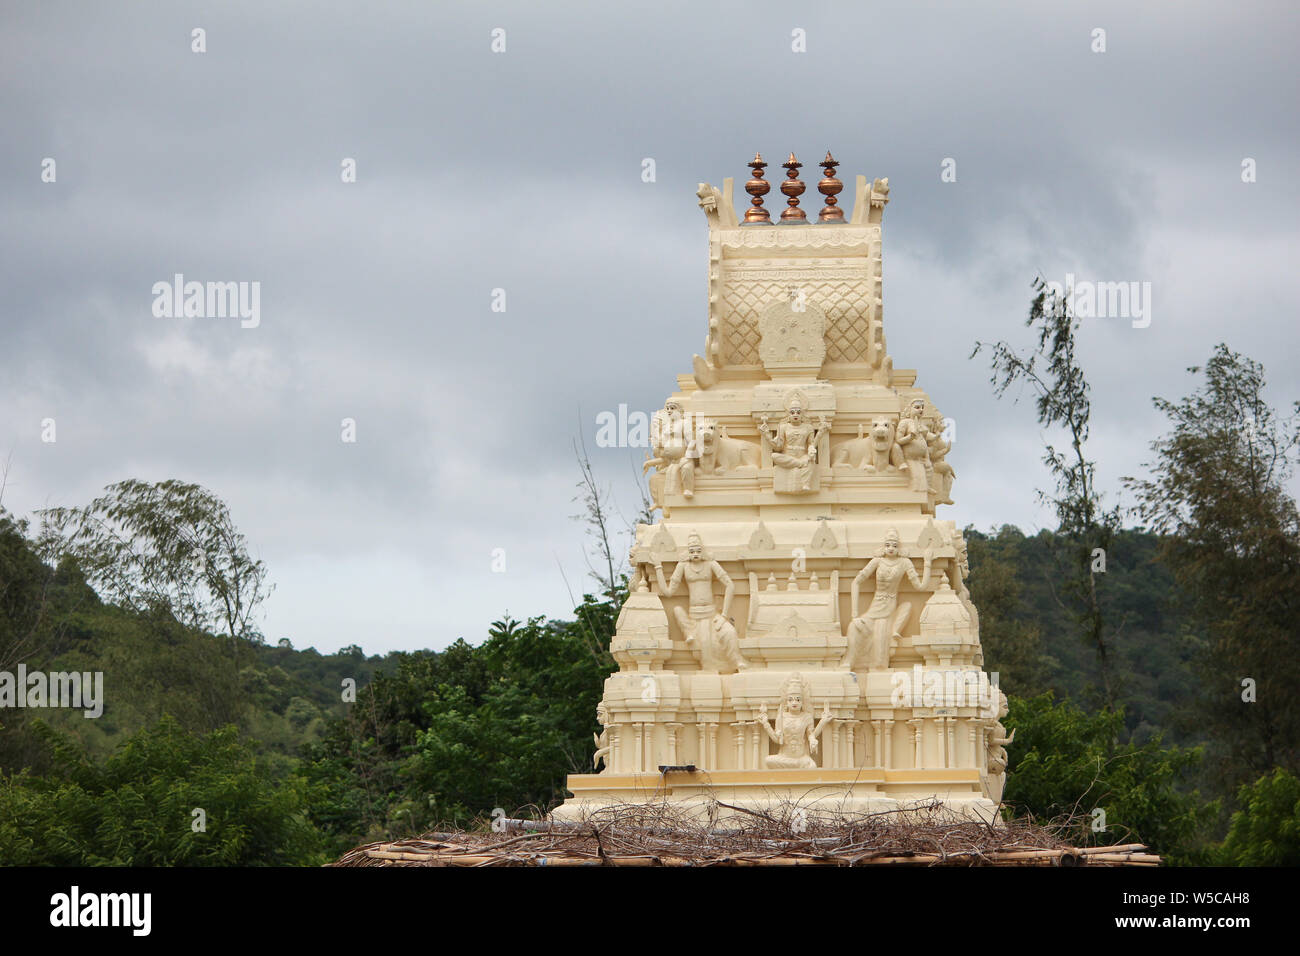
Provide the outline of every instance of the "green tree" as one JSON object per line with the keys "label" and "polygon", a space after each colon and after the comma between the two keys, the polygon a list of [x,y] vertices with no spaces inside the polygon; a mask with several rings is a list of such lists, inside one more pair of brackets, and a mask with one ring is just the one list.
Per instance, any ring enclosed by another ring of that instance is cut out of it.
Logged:
{"label": "green tree", "polygon": [[[1041,821],[1067,817],[1079,820],[1078,839],[1103,844],[1143,842],[1179,862],[1195,851],[1199,834],[1218,807],[1204,808],[1196,794],[1187,792],[1182,783],[1202,758],[1199,750],[1164,746],[1158,737],[1140,745],[1117,743],[1123,723],[1122,714],[1108,710],[1090,715],[1067,701],[1056,702],[1050,693],[1030,699],[1012,699],[1006,725],[1015,731],[1004,798],[1017,815],[1030,814]],[[1105,830],[1093,829],[1104,821]]]}
{"label": "green tree", "polygon": [[1171,431],[1151,444],[1155,455],[1149,479],[1125,479],[1138,498],[1138,513],[1162,536],[1162,557],[1192,603],[1206,640],[1199,660],[1203,691],[1195,702],[1198,717],[1213,740],[1213,759],[1226,794],[1276,767],[1300,773],[1300,704],[1294,691],[1300,679],[1300,515],[1285,486],[1292,472],[1291,458],[1300,444],[1300,401],[1289,418],[1283,420],[1266,402],[1264,366],[1219,344],[1207,365],[1188,370],[1205,378],[1197,392],[1177,402],[1157,398],[1154,405],[1170,419]]}
{"label": "green tree", "polygon": [[1233,813],[1227,837],[1211,856],[1211,861],[1218,865],[1247,866],[1300,866],[1300,779],[1278,767],[1271,775],[1264,776],[1253,784],[1241,786],[1238,796],[1239,809]]}
{"label": "green tree", "polygon": [[1097,487],[1096,464],[1085,455],[1090,429],[1090,389],[1076,355],[1076,335],[1081,321],[1073,313],[1068,297],[1053,292],[1039,278],[1026,325],[1036,331],[1038,339],[1035,351],[1025,358],[1008,342],[977,343],[970,357],[985,351],[991,352],[992,383],[999,398],[1014,385],[1028,385],[1036,394],[1037,421],[1046,428],[1062,427],[1068,435],[1069,450],[1061,451],[1051,444],[1046,445],[1043,459],[1057,484],[1054,495],[1039,490],[1039,500],[1051,505],[1056,513],[1060,538],[1067,544],[1063,555],[1055,555],[1062,570],[1062,603],[1068,605],[1079,635],[1097,654],[1104,704],[1112,706],[1119,689],[1111,658],[1115,627],[1108,619],[1098,578],[1121,517],[1118,507],[1106,508]]}
{"label": "green tree", "polygon": [[239,640],[262,641],[253,617],[271,590],[263,563],[249,557],[244,536],[237,531],[225,502],[199,485],[170,480],[155,484],[129,479],[107,487],[105,494],[84,507],[43,509],[39,551],[51,564],[70,556],[97,591],[112,602],[138,610],[165,608],[187,627],[225,634],[235,645]]}
{"label": "green tree", "polygon": [[492,625],[488,639],[477,648],[459,640],[443,652],[399,656],[395,674],[381,673],[361,691],[346,716],[331,721],[322,743],[308,747],[301,773],[323,795],[311,812],[318,825],[337,836],[340,850],[365,840],[415,833],[444,824],[467,825],[500,807],[509,813],[533,804],[546,809],[563,799],[566,773],[590,771],[595,708],[606,676],[615,666],[607,651],[623,595],[622,589],[612,599],[598,600],[587,594],[571,621],[502,619]]}
{"label": "green tree", "polygon": [[971,572],[969,586],[972,600],[979,612],[981,641],[986,669],[999,674],[999,686],[1011,697],[1036,695],[1049,689],[1051,662],[1044,654],[1040,624],[1026,618],[1019,568],[1020,564],[1019,546],[1025,536],[1013,526],[1003,526],[995,536],[986,536],[969,528],[965,529]]}

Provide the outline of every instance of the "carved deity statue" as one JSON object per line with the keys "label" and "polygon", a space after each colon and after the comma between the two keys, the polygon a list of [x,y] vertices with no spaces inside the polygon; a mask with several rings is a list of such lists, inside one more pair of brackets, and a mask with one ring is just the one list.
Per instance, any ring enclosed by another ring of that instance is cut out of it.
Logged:
{"label": "carved deity statue", "polygon": [[772,462],[775,468],[785,473],[789,477],[775,482],[775,490],[793,493],[808,493],[813,491],[812,483],[818,452],[817,447],[822,431],[828,427],[824,415],[816,426],[804,419],[802,404],[796,396],[789,404],[787,418],[771,431],[767,416],[763,415],[760,421],[760,432],[766,436],[772,450]]}
{"label": "carved deity statue", "polygon": [[[966,581],[970,574],[968,546],[964,538],[958,537],[955,546],[959,582],[957,590],[958,597],[962,601],[971,617],[975,631],[978,635],[979,621],[978,611],[973,602]],[[982,661],[982,649],[979,655]]]}
{"label": "carved deity statue", "polygon": [[[687,586],[689,611],[675,605],[674,615],[685,640],[699,652],[703,670],[721,673],[732,673],[749,665],[740,653],[738,633],[728,617],[734,593],[734,583],[720,563],[705,556],[701,537],[693,532],[688,538],[687,560],[678,562],[670,580],[665,580],[661,561],[657,555],[652,558],[661,595],[672,597],[683,579]],[[713,584],[716,579],[724,586],[724,595],[721,610],[716,607]]]}
{"label": "carved deity statue", "polygon": [[664,494],[678,489],[688,499],[694,496],[694,468],[698,452],[695,448],[690,419],[685,415],[679,402],[670,398],[665,404],[664,408],[654,413],[651,424],[651,451],[653,456],[643,463],[643,473],[655,466],[665,478]]}
{"label": "carved deity statue", "polygon": [[988,796],[996,802],[1000,802],[1005,784],[1005,773],[1008,761],[1008,756],[1005,746],[1013,742],[1015,734],[1013,729],[1009,735],[1001,721],[1009,712],[1006,694],[999,689],[998,694],[999,701],[996,718],[986,718],[986,740],[988,784]]}
{"label": "carved deity statue", "polygon": [[828,704],[824,706],[822,719],[814,725],[811,696],[801,674],[795,672],[784,683],[781,690],[781,701],[775,721],[775,729],[769,722],[766,702],[761,705],[757,720],[758,725],[765,731],[767,737],[778,746],[778,753],[766,756],[766,767],[776,769],[805,769],[817,767],[813,755],[818,747],[818,739],[832,715]]}
{"label": "carved deity statue", "polygon": [[602,728],[599,734],[593,734],[593,739],[597,748],[593,756],[593,767],[598,769],[603,761],[608,766],[611,749],[608,726],[610,722],[608,711],[603,701],[597,703],[597,720]]}
{"label": "carved deity statue", "polygon": [[902,449],[905,461],[910,471],[912,491],[929,491],[933,478],[933,467],[930,455],[930,432],[924,419],[926,403],[924,399],[915,399],[902,411],[896,433],[896,441]]}
{"label": "carved deity statue", "polygon": [[946,462],[946,455],[951,450],[952,444],[943,438],[943,420],[936,414],[932,419],[933,424],[930,428],[928,437],[929,455],[932,467],[931,488],[935,495],[936,504],[953,504],[950,494],[952,485],[955,478],[955,472],[951,465]]}
{"label": "carved deity statue", "polygon": [[[841,667],[849,670],[888,668],[893,643],[899,639],[912,610],[912,603],[897,601],[901,582],[906,578],[916,590],[927,590],[931,577],[932,549],[924,551],[924,574],[918,578],[911,558],[902,556],[899,533],[891,528],[886,535],[882,552],[865,566],[854,579],[851,590],[851,605],[852,619],[848,631],[848,647]],[[875,590],[873,600],[865,614],[858,615],[861,586],[874,577]]]}

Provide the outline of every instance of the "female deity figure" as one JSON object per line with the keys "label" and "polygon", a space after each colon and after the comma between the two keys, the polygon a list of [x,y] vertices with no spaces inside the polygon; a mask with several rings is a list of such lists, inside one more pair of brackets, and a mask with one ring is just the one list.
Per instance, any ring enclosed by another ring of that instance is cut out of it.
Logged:
{"label": "female deity figure", "polygon": [[802,676],[796,672],[786,680],[781,691],[782,700],[775,721],[775,730],[769,722],[766,703],[761,705],[757,721],[769,739],[777,744],[779,752],[765,758],[767,768],[782,769],[807,769],[817,767],[812,755],[816,752],[820,735],[832,716],[829,705],[824,705],[822,719],[815,724],[811,711],[811,699]]}
{"label": "female deity figure", "polygon": [[[932,552],[928,548],[924,554],[924,574],[918,578],[911,559],[900,554],[900,538],[897,530],[890,528],[886,535],[882,553],[870,561],[854,579],[851,590],[851,609],[853,618],[848,630],[848,645],[845,657],[840,666],[848,670],[888,668],[892,644],[899,639],[912,610],[912,602],[898,602],[899,587],[905,577],[916,590],[927,590],[931,576]],[[865,615],[859,615],[860,591],[863,583],[875,576],[875,595]]]}
{"label": "female deity figure", "polygon": [[774,481],[778,474],[788,475],[787,481],[777,481],[774,490],[795,493],[812,492],[812,483],[818,452],[817,448],[821,435],[829,426],[823,415],[816,426],[805,420],[801,401],[796,397],[789,402],[787,419],[772,430],[766,415],[761,416],[759,430],[768,440],[772,452],[771,461],[778,472],[774,472]]}

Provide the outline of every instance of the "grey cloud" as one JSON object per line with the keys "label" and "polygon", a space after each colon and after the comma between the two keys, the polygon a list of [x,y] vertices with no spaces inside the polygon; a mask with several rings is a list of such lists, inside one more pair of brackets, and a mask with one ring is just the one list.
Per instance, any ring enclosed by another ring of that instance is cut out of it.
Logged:
{"label": "grey cloud", "polygon": [[[1106,319],[1086,328],[1082,345],[1095,391],[1095,452],[1109,490],[1139,466],[1160,423],[1149,398],[1187,392],[1186,365],[1203,360],[1220,338],[1268,363],[1279,402],[1300,393],[1294,353],[1297,125],[1292,57],[1298,13],[1269,4],[1095,5],[1081,11],[1040,4],[721,5],[461,4],[47,5],[5,10],[0,39],[0,279],[3,283],[0,453],[14,452],[5,504],[16,511],[84,500],[125,475],[195,479],[224,495],[282,587],[272,599],[267,634],[328,648],[359,641],[370,649],[441,645],[461,635],[476,641],[499,615],[566,612],[584,583],[571,442],[582,429],[595,464],[631,515],[640,449],[594,447],[598,411],[657,408],[702,346],[705,329],[705,227],[693,197],[697,181],[744,180],[755,147],[775,164],[796,149],[809,177],[827,147],[842,161],[841,176],[890,176],[893,201],[885,216],[885,315],[891,353],[957,422],[957,522],[1048,524],[1032,493],[1046,482],[1031,404],[994,400],[982,360],[966,360],[975,339],[1027,340],[1022,327],[1033,274],[1153,281],[1157,312],[1149,330]],[[153,318],[149,287],[178,271],[195,280],[260,280],[263,324]],[[58,185],[38,181],[41,157],[58,159]],[[60,442],[43,446],[38,421],[55,415]],[[191,27],[207,28],[209,53],[189,53]],[[488,53],[489,30],[507,28],[508,53]],[[359,443],[339,442],[340,418],[357,418]],[[1256,157],[1261,181],[1242,185],[1238,164]],[[1088,52],[1094,26],[1108,29],[1108,53]],[[490,573],[492,548],[507,548],[509,573]],[[359,182],[339,183],[342,158],[358,160]],[[808,54],[790,53],[792,28],[808,30]],[[956,158],[958,183],[940,183],[939,163]],[[508,312],[490,312],[489,295],[507,289]],[[642,158],[656,160],[657,182],[640,182]]]}

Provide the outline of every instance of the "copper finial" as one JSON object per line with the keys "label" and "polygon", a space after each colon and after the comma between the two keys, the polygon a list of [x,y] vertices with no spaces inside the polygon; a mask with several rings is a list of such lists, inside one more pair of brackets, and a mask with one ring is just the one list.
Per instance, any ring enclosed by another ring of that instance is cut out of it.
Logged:
{"label": "copper finial", "polygon": [[764,208],[763,196],[771,190],[771,184],[764,179],[764,169],[768,164],[762,160],[760,152],[756,152],[754,159],[747,164],[751,167],[753,178],[747,182],[745,188],[747,193],[752,197],[751,208],[746,211],[743,222],[771,224],[769,211]]}
{"label": "copper finial", "polygon": [[843,188],[843,184],[835,175],[836,168],[839,164],[828,149],[825,159],[819,164],[823,167],[824,177],[818,184],[818,189],[821,194],[826,197],[826,204],[820,212],[819,221],[823,223],[844,223],[844,214],[842,209],[838,208],[836,196]]}
{"label": "copper finial", "polygon": [[782,212],[781,219],[782,223],[798,224],[806,222],[806,214],[799,206],[799,196],[806,190],[806,185],[798,179],[798,174],[802,164],[798,162],[792,151],[788,161],[782,164],[783,168],[787,169],[787,179],[782,182],[780,190],[788,199],[786,210]]}

